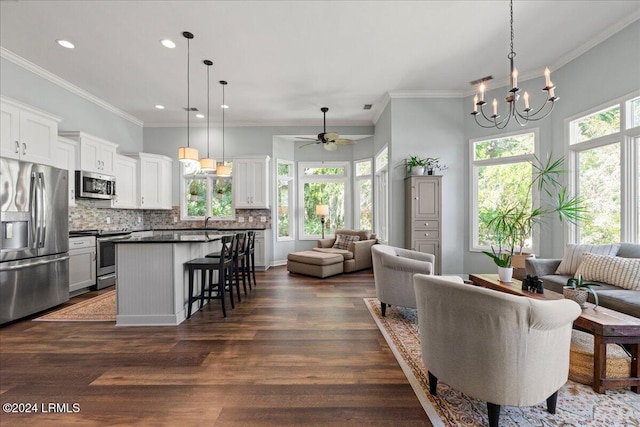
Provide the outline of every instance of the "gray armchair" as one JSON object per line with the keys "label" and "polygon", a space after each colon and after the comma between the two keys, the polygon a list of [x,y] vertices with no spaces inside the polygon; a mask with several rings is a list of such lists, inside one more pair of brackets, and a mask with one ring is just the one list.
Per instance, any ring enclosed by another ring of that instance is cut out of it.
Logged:
{"label": "gray armchair", "polygon": [[435,255],[379,244],[371,247],[376,295],[381,304],[381,314],[385,317],[387,304],[413,308],[417,308],[413,284],[413,275],[417,273],[428,274],[434,274]]}
{"label": "gray armchair", "polygon": [[417,305],[419,329],[423,361],[428,371],[430,393],[435,395],[438,380],[467,395],[487,402],[489,426],[497,426],[501,405],[528,406],[540,403],[546,399],[548,412],[555,413],[558,390],[568,379],[571,332],[573,321],[582,313],[577,303],[569,300],[540,300],[512,295],[463,283],[459,277],[419,275],[413,276]]}

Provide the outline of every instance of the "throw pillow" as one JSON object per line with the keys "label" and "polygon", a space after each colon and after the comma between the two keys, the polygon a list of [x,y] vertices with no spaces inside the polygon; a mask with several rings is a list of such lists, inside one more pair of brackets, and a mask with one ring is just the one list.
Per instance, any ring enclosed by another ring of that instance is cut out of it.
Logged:
{"label": "throw pillow", "polygon": [[609,284],[630,290],[640,290],[640,258],[627,258],[606,256],[586,253],[582,256],[582,261],[576,272],[576,277],[581,274],[584,281],[596,281]]}
{"label": "throw pillow", "polygon": [[591,253],[610,256],[615,256],[620,248],[620,244],[599,245],[579,244],[568,244],[565,249],[563,258],[555,273],[561,275],[567,275],[574,276],[582,259],[583,253]]}
{"label": "throw pillow", "polygon": [[336,240],[333,246],[333,248],[342,249],[347,250],[350,244],[354,242],[360,241],[360,237],[356,235],[337,234],[336,236]]}

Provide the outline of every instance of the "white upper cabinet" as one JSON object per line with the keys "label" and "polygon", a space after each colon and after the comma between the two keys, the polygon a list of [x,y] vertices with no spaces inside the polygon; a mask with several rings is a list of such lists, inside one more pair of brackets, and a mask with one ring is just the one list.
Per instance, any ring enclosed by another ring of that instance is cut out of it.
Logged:
{"label": "white upper cabinet", "polygon": [[75,189],[76,154],[78,143],[75,141],[62,137],[58,137],[55,142],[54,147],[54,166],[68,171],[68,181],[69,189],[68,193],[69,199],[69,206],[76,206]]}
{"label": "white upper cabinet", "polygon": [[81,132],[74,131],[72,132],[60,132],[59,135],[79,142],[79,149],[77,157],[77,167],[82,170],[114,176],[115,174],[115,161],[118,144]]}
{"label": "white upper cabinet", "polygon": [[121,155],[117,155],[115,161],[116,195],[111,204],[115,208],[124,208],[133,209],[138,207],[138,175],[137,173],[138,163],[136,159]]}
{"label": "white upper cabinet", "polygon": [[233,158],[233,182],[234,204],[235,208],[244,208],[252,209],[269,208],[269,156],[257,158]]}
{"label": "white upper cabinet", "polygon": [[54,145],[57,138],[58,123],[61,119],[29,106],[1,96],[0,101],[0,153],[2,157],[49,165],[54,165]]}
{"label": "white upper cabinet", "polygon": [[172,209],[172,159],[167,156],[145,153],[126,154],[138,161],[138,190],[139,200],[138,207],[144,209]]}

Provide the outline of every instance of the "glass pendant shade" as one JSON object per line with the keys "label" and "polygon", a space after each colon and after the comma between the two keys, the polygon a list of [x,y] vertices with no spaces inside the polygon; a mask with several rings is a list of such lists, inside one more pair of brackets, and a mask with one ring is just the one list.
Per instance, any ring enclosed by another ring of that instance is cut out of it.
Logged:
{"label": "glass pendant shade", "polygon": [[194,148],[190,147],[179,147],[178,152],[178,157],[179,161],[184,162],[198,162],[198,150]]}
{"label": "glass pendant shade", "polygon": [[218,164],[216,170],[216,175],[221,176],[229,176],[231,175],[231,171],[229,166],[222,164]]}
{"label": "glass pendant shade", "polygon": [[215,171],[216,169],[216,163],[215,159],[207,158],[202,158],[199,160],[200,166],[200,170],[203,171],[208,172]]}

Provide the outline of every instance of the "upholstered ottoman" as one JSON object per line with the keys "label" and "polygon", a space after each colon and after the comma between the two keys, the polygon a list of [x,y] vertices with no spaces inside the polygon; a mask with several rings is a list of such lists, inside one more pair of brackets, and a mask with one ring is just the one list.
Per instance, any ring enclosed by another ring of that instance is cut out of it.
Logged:
{"label": "upholstered ottoman", "polygon": [[303,251],[288,254],[287,268],[289,272],[298,273],[323,278],[338,274],[343,273],[343,263],[344,259],[342,255],[312,251]]}

